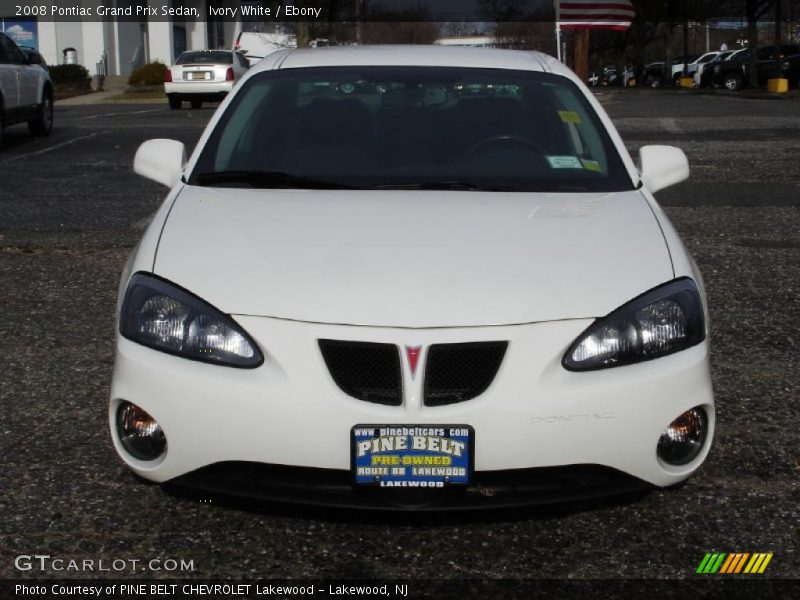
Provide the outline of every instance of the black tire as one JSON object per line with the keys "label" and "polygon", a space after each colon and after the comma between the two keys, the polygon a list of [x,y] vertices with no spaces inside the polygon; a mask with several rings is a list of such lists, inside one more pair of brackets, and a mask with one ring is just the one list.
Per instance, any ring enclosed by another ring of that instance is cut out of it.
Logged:
{"label": "black tire", "polygon": [[180,110],[182,106],[182,100],[180,96],[173,94],[168,96],[169,105],[170,109],[175,110]]}
{"label": "black tire", "polygon": [[191,108],[197,110],[201,108],[202,106],[202,101],[198,100],[190,100]]}
{"label": "black tire", "polygon": [[0,96],[0,150],[2,150],[3,140],[3,133],[5,122],[4,110],[4,106],[2,96]]}
{"label": "black tire", "polygon": [[46,89],[43,95],[42,100],[38,115],[35,119],[28,121],[29,130],[32,135],[39,136],[47,136],[51,134],[53,123],[53,103],[52,92]]}
{"label": "black tire", "polygon": [[662,84],[662,77],[655,75],[649,75],[646,77],[645,84],[650,87],[654,89],[660,88]]}
{"label": "black tire", "polygon": [[725,74],[723,78],[723,87],[729,90],[734,91],[738,91],[742,89],[743,85],[743,78],[741,74],[737,72],[731,72]]}

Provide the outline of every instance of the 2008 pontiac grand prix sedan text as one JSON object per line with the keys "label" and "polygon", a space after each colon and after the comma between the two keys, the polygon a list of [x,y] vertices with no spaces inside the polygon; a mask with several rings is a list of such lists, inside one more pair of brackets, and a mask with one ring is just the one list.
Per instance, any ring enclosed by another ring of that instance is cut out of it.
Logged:
{"label": "2008 pontiac grand prix sedan text", "polygon": [[134,170],[172,189],[122,273],[116,358],[110,405],[110,424],[116,450],[135,473],[150,480],[261,498],[370,508],[413,509],[467,508],[551,503],[679,482],[695,471],[707,455],[714,427],[705,300],[700,273],[651,193],[688,178],[687,158],[676,147],[643,147],[636,168],[604,110],[573,74],[556,60],[542,54],[499,50],[433,47],[344,47],[276,52],[251,69],[220,107],[188,161],[180,142],[153,139],[139,147]]}

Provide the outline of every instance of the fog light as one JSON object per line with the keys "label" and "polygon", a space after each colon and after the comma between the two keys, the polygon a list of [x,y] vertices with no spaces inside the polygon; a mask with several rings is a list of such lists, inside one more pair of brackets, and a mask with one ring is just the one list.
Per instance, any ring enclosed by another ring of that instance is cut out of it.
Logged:
{"label": "fog light", "polygon": [[138,459],[147,461],[156,459],[164,453],[167,444],[165,436],[159,424],[154,418],[141,408],[129,402],[122,402],[118,408],[116,418],[117,430],[121,444],[129,454]]}
{"label": "fog light", "polygon": [[683,413],[669,425],[660,437],[657,448],[658,455],[662,460],[671,465],[683,465],[692,461],[700,452],[705,441],[707,429],[707,417],[705,411],[699,406]]}

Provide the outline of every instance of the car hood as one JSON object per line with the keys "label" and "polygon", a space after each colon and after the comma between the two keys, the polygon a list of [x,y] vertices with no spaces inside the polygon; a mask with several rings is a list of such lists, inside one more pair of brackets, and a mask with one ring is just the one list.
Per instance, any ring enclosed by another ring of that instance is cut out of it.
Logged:
{"label": "car hood", "polygon": [[555,194],[416,191],[322,191],[187,187],[180,192],[164,226],[154,265],[155,273],[191,291],[226,313],[265,316],[322,323],[406,327],[439,327],[500,325],[601,316],[641,293],[674,277],[664,237],[649,205],[640,192]]}

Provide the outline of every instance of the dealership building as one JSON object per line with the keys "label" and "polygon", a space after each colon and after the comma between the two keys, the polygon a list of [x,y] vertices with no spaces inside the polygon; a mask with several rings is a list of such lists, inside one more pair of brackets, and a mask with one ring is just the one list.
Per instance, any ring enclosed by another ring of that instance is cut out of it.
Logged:
{"label": "dealership building", "polygon": [[[193,0],[189,5],[196,7],[199,18],[191,16],[161,16],[162,7],[177,4],[166,0],[72,0],[68,6],[92,11],[82,17],[70,15],[16,16],[14,5],[0,1],[0,28],[20,45],[36,47],[50,65],[64,63],[65,49],[74,49],[77,55],[77,62],[85,66],[91,74],[128,75],[136,68],[145,63],[157,60],[170,65],[181,52],[188,49],[231,48],[241,28],[241,20],[214,18],[208,14],[208,0]],[[136,16],[147,14],[146,6],[156,11],[157,17]],[[96,15],[99,6],[104,6],[103,16]],[[51,2],[47,5],[67,6],[63,3]],[[124,16],[110,16],[107,12],[115,12]]]}

